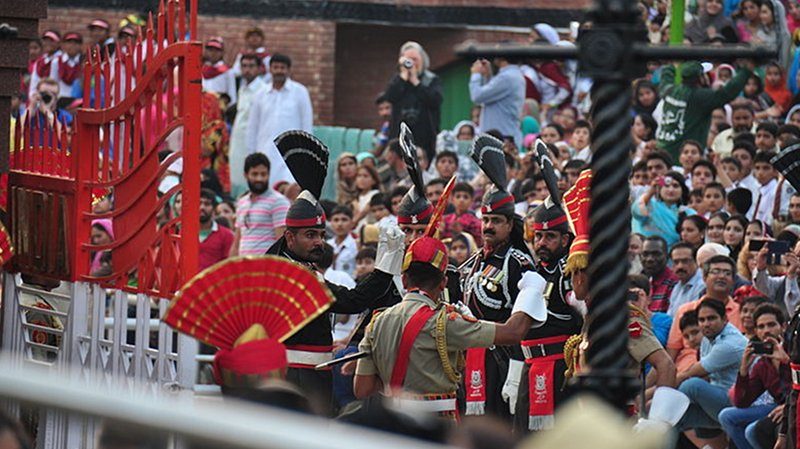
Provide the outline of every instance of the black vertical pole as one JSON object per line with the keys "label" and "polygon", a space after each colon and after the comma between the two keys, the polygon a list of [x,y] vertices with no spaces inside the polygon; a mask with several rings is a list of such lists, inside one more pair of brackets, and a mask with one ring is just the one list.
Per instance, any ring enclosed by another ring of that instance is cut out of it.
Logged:
{"label": "black vertical pole", "polygon": [[627,275],[628,271],[627,252],[630,229],[629,190],[630,154],[633,144],[630,136],[631,122],[630,112],[631,94],[630,80],[640,72],[641,64],[637,64],[633,49],[635,41],[642,39],[644,29],[634,0],[597,0],[591,13],[592,27],[580,35],[579,58],[583,74],[593,78],[593,122],[595,126],[593,138],[594,156],[591,164],[593,172],[590,230],[591,246],[588,270],[591,300],[588,317],[588,345],[586,360],[589,371],[575,380],[581,388],[592,392],[623,411],[636,392],[638,383],[637,374],[629,370],[627,348],[628,338]]}

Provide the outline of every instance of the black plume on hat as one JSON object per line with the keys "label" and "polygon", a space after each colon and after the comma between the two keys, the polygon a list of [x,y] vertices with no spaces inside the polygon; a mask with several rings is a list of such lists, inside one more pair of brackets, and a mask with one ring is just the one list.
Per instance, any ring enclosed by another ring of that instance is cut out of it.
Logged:
{"label": "black plume on hat", "polygon": [[320,140],[308,132],[297,130],[284,132],[275,138],[274,142],[292,174],[302,190],[308,190],[315,198],[319,199],[323,188],[328,169],[329,150]]}
{"label": "black plume on hat", "polygon": [[796,141],[786,146],[775,156],[769,162],[780,172],[796,191],[800,192],[800,141]]}
{"label": "black plume on hat", "polygon": [[490,135],[486,134],[482,134],[474,140],[471,155],[472,158],[478,165],[492,182],[498,190],[506,192],[507,180],[505,159],[505,155],[502,149],[503,145],[501,141]]}
{"label": "black plume on hat", "polygon": [[408,126],[401,121],[399,142],[402,150],[403,161],[405,162],[409,176],[416,190],[418,195],[424,197],[424,184],[417,157],[417,148],[414,142],[412,133]]}
{"label": "black plume on hat", "polygon": [[420,224],[427,223],[433,211],[433,207],[426,199],[424,193],[424,185],[421,172],[417,158],[416,149],[411,131],[405,123],[401,123],[400,139],[399,140],[402,151],[403,159],[407,167],[408,173],[413,185],[402,199],[399,206],[398,219],[398,224]]}
{"label": "black plume on hat", "polygon": [[489,189],[482,198],[481,214],[498,214],[513,217],[515,213],[513,196],[506,190],[507,182],[505,155],[502,149],[503,143],[499,140],[487,134],[483,134],[474,140],[471,157],[477,163],[494,185],[494,189]]}
{"label": "black plume on hat", "polygon": [[558,178],[556,175],[553,163],[550,157],[550,154],[546,145],[541,139],[537,139],[535,145],[537,160],[541,171],[544,178],[553,203],[557,205],[561,203],[561,193],[558,187]]}

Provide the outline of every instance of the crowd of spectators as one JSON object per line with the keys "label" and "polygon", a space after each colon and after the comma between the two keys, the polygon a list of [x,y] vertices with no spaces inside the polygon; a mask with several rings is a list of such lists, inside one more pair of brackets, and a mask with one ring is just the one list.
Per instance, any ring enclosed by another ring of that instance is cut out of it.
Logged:
{"label": "crowd of spectators", "polygon": [[[797,277],[800,266],[800,196],[772,165],[772,157],[800,141],[800,50],[800,6],[793,0],[709,0],[689,4],[685,38],[687,44],[739,42],[775,48],[779,58],[761,65],[742,60],[719,63],[692,61],[680,64],[650,62],[646,76],[634,82],[629,116],[631,139],[630,209],[632,233],[629,243],[630,274],[638,306],[648,310],[653,328],[677,366],[678,388],[692,400],[689,409],[676,427],[684,436],[680,444],[721,448],[732,442],[738,449],[779,447],[785,434],[785,402],[791,386],[785,329],[800,300]],[[324,274],[329,281],[349,286],[373,270],[379,226],[396,222],[397,209],[410,184],[397,138],[401,121],[413,130],[428,200],[435,203],[451,176],[459,176],[446,212],[443,237],[456,267],[483,245],[477,202],[490,183],[468,156],[472,139],[484,132],[503,140],[510,191],[528,225],[526,236],[531,243],[530,214],[550,194],[532,150],[537,138],[545,143],[555,165],[560,191],[567,191],[593,158],[590,80],[580,75],[573,63],[503,58],[475,61],[470,68],[468,91],[474,107],[453,129],[440,129],[443,87],[421,42],[407,42],[398,49],[396,73],[379,74],[389,80],[375,102],[375,136],[372,151],[342,153],[332,162],[336,195],[322,200],[329,223]],[[233,255],[262,255],[283,233],[286,212],[300,190],[272,142],[275,136],[289,129],[312,130],[312,103],[307,88],[292,79],[292,57],[268,51],[268,35],[254,27],[245,34],[247,45],[229,67],[223,57],[226,43],[219,36],[204,39],[204,124],[217,120],[225,124],[206,147],[201,200],[201,269]],[[87,45],[99,45],[112,56],[121,42],[138,34],[141,18],[129,17],[113,34],[110,24],[101,18],[90,22],[86,33],[46,30],[31,46],[31,58],[14,114],[17,119],[27,112],[69,126],[71,112],[81,104],[80,63]],[[664,42],[669,31],[666,1],[646,0],[639,5],[652,42]],[[576,35],[561,36],[552,26],[541,23],[532,27],[526,43],[573,46]],[[337,346],[346,347],[360,316],[337,316],[334,333]],[[115,237],[111,220],[95,220],[92,230],[93,245],[109,245]],[[97,277],[112,272],[110,256],[99,251],[90,262]],[[113,191],[97,198],[96,213],[113,208]],[[162,213],[163,221],[181,211],[179,195]],[[779,242],[789,250],[776,255],[767,242]],[[180,168],[169,171],[179,183]]]}

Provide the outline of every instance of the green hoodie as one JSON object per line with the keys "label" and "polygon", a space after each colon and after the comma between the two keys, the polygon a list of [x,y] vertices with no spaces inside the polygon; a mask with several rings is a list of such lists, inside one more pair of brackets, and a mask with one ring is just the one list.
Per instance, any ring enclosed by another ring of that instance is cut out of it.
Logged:
{"label": "green hoodie", "polygon": [[660,91],[663,103],[663,115],[656,134],[659,147],[667,151],[674,161],[678,160],[680,145],[686,140],[691,139],[699,142],[705,147],[710,124],[712,111],[723,106],[737,97],[745,85],[752,72],[746,68],[739,68],[734,77],[718,90],[703,87],[675,84],[675,66],[669,65],[662,69]]}

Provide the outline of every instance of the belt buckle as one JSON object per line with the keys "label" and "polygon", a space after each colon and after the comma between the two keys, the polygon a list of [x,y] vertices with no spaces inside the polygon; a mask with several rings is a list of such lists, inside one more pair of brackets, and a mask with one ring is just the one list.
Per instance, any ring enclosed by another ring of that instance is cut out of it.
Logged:
{"label": "belt buckle", "polygon": [[538,344],[538,347],[540,351],[542,357],[546,357],[547,355],[544,344]]}

